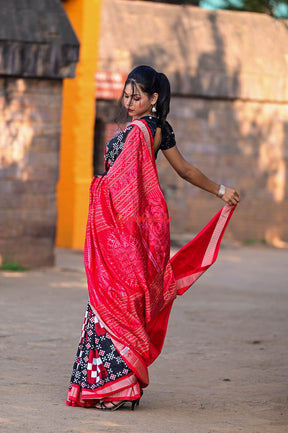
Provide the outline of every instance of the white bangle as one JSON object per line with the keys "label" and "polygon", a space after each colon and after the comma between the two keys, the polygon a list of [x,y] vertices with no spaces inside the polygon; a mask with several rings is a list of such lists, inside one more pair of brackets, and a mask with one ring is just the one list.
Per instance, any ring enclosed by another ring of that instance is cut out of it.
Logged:
{"label": "white bangle", "polygon": [[221,184],[219,188],[219,190],[217,196],[217,197],[222,198],[224,195],[226,191],[226,187],[225,186]]}

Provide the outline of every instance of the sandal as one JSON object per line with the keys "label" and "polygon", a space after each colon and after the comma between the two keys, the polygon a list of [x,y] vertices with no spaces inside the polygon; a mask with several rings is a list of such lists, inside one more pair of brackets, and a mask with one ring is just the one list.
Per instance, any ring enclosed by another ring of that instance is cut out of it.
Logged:
{"label": "sandal", "polygon": [[[95,406],[96,409],[99,410],[114,411],[125,405],[125,404],[130,402],[129,400],[125,400],[121,401],[117,402],[119,403],[115,403],[112,401],[101,401],[97,404],[101,404],[100,405],[99,407]],[[133,411],[135,407],[139,406],[139,403],[140,399],[136,400],[131,401],[131,409]],[[107,404],[112,404],[112,406],[107,406]]]}

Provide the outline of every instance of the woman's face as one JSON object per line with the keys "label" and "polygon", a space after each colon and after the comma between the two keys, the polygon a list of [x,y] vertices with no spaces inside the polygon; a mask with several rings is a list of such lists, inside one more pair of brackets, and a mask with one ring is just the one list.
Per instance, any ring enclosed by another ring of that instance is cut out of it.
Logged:
{"label": "woman's face", "polygon": [[159,94],[154,93],[151,98],[138,87],[140,86],[132,86],[129,82],[125,88],[123,94],[123,103],[128,113],[132,118],[132,120],[142,117],[146,115],[152,115],[152,107],[156,102]]}

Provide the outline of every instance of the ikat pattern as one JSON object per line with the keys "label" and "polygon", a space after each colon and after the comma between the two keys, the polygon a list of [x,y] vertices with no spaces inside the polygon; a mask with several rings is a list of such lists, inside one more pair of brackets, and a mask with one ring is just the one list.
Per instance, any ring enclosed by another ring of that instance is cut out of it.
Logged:
{"label": "ikat pattern", "polygon": [[80,340],[72,373],[70,390],[73,384],[89,390],[94,390],[110,382],[126,376],[132,372],[118,353],[109,335],[106,331],[93,312],[89,303],[88,303]]}
{"label": "ikat pattern", "polygon": [[[129,125],[122,131],[114,137],[107,143],[105,151],[105,169],[108,170],[110,169],[122,151],[129,132],[133,129],[134,125]],[[156,159],[159,149],[164,150],[168,149],[176,145],[175,137],[174,132],[170,124],[166,120],[162,133],[162,141],[159,148],[156,153],[155,157]],[[159,126],[159,120],[157,117],[149,116],[145,116],[141,119],[145,120],[154,138],[156,131]]]}
{"label": "ikat pattern", "polygon": [[130,125],[109,141],[106,147],[105,152],[105,166],[106,170],[107,170],[112,167],[112,166],[122,150],[127,136],[132,129],[134,125]]}

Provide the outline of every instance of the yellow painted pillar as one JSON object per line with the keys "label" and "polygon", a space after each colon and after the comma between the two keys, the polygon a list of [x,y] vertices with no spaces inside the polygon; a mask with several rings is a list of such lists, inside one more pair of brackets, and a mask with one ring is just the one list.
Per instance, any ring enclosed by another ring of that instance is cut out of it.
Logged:
{"label": "yellow painted pillar", "polygon": [[91,181],[93,169],[93,140],[95,116],[95,92],[94,75],[96,71],[98,52],[98,43],[100,35],[100,22],[101,0],[69,0],[63,3],[72,25],[80,41],[80,59],[76,71],[76,78],[64,80],[63,97],[62,126],[60,157],[60,176],[58,186],[58,212],[57,235],[57,245],[77,249],[83,249],[89,200],[89,185]]}

